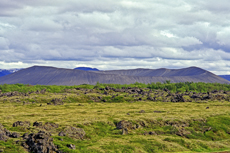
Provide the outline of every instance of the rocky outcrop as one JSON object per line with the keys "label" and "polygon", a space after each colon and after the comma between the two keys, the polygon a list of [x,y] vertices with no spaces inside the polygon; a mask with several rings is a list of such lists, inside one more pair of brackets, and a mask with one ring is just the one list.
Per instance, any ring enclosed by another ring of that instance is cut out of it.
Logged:
{"label": "rocky outcrop", "polygon": [[84,129],[80,128],[72,127],[71,126],[66,128],[57,135],[62,136],[66,136],[76,139],[83,139],[86,133],[85,133]]}
{"label": "rocky outcrop", "polygon": [[21,94],[17,91],[12,91],[14,92],[8,92],[0,94],[0,97],[7,96],[8,97],[17,96]]}
{"label": "rocky outcrop", "polygon": [[37,133],[32,133],[28,135],[24,135],[24,137],[26,140],[26,141],[22,143],[22,146],[27,149],[31,152],[38,153],[63,153],[59,150],[58,150],[57,146],[55,146],[53,142],[53,138],[51,138],[51,134],[44,131],[40,131]]}
{"label": "rocky outcrop", "polygon": [[123,120],[119,122],[118,122],[116,127],[118,128],[116,129],[122,129],[127,128],[128,129],[132,129],[133,126],[131,122]]}
{"label": "rocky outcrop", "polygon": [[33,126],[40,127],[42,126],[42,122],[38,122],[36,120],[33,124]]}
{"label": "rocky outcrop", "polygon": [[7,141],[8,137],[9,139],[10,132],[4,128],[2,124],[0,122],[0,140],[5,141]]}
{"label": "rocky outcrop", "polygon": [[6,141],[10,138],[8,137],[15,138],[19,138],[20,136],[20,134],[16,132],[12,132],[12,134],[10,131],[3,127],[3,126],[0,122],[0,140]]}
{"label": "rocky outcrop", "polygon": [[61,100],[63,99],[56,98],[54,99],[52,99],[51,102],[47,103],[47,105],[63,105],[65,103]]}
{"label": "rocky outcrop", "polygon": [[23,126],[24,127],[29,127],[30,126],[30,122],[28,121],[18,121],[13,123],[13,127]]}
{"label": "rocky outcrop", "polygon": [[55,123],[47,122],[43,125],[42,122],[37,122],[37,121],[33,123],[33,126],[44,129],[44,130],[49,131],[55,129],[59,127],[59,125]]}
{"label": "rocky outcrop", "polygon": [[177,94],[171,98],[171,102],[185,102],[185,100],[182,94]]}

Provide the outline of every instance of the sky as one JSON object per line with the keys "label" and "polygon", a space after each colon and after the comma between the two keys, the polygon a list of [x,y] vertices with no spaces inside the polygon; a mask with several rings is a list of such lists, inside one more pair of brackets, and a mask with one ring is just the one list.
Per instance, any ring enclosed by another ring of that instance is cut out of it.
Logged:
{"label": "sky", "polygon": [[83,66],[97,68],[101,70],[146,68],[154,69],[161,68],[166,68],[175,69],[196,66],[207,70],[217,74],[230,74],[230,0],[175,0],[171,1],[167,0],[98,0],[19,0],[0,0],[0,69],[21,68],[30,67],[34,65],[51,66],[62,68],[74,68]]}

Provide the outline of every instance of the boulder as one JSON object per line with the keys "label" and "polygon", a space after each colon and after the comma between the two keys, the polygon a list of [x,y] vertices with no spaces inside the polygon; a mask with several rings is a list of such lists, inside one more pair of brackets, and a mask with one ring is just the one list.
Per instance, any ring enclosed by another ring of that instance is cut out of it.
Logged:
{"label": "boulder", "polygon": [[205,100],[212,99],[212,95],[208,94],[208,95],[202,97],[202,100]]}
{"label": "boulder", "polygon": [[150,96],[146,99],[152,101],[156,101],[156,97],[150,97]]}
{"label": "boulder", "polygon": [[0,122],[0,140],[5,141],[7,141],[11,133],[3,127],[3,126]]}
{"label": "boulder", "polygon": [[0,132],[0,140],[3,141],[7,141],[8,137],[9,136],[6,136],[5,132],[1,131]]}
{"label": "boulder", "polygon": [[24,127],[30,127],[30,122],[28,121],[18,121],[13,123],[13,127],[23,126]]}
{"label": "boulder", "polygon": [[171,98],[171,102],[185,102],[185,100],[182,94],[176,94],[175,96]]}
{"label": "boulder", "polygon": [[58,134],[60,135],[58,136],[66,136],[76,139],[83,139],[85,135],[85,133],[84,129],[80,128],[72,127],[71,126],[66,128]]}
{"label": "boulder", "polygon": [[10,136],[10,137],[15,138],[19,138],[20,136],[20,134],[15,132],[13,132]]}
{"label": "boulder", "polygon": [[133,128],[132,123],[128,121],[123,120],[119,122],[118,121],[117,128],[117,129],[121,129],[125,128],[128,129],[128,130]]}
{"label": "boulder", "polygon": [[33,123],[33,126],[41,127],[42,126],[42,122],[37,122],[37,121]]}
{"label": "boulder", "polygon": [[201,98],[199,94],[194,94],[189,98],[198,99],[196,98]]}
{"label": "boulder", "polygon": [[29,150],[30,152],[39,153],[50,153],[59,152],[57,148],[54,144],[53,142],[53,138],[51,138],[51,134],[49,133],[44,132],[46,131],[39,131],[39,132],[35,134],[36,133],[33,133],[29,134],[28,138],[27,138],[26,142],[22,143],[22,146]]}

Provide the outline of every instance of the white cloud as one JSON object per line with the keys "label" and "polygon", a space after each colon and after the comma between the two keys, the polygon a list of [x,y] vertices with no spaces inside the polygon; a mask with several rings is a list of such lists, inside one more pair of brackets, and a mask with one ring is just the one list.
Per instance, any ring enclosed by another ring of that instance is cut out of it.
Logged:
{"label": "white cloud", "polygon": [[92,0],[70,0],[66,1],[62,0],[52,0],[48,1],[44,0],[23,0],[19,1],[13,0],[1,0],[0,5],[0,68],[5,68],[15,66],[24,67],[31,66],[35,64],[42,65],[49,65],[60,67],[60,61],[62,61],[62,67],[71,68],[84,65],[104,69],[138,68],[136,67],[157,68],[163,67],[174,68],[178,68],[190,66],[196,66],[210,70],[216,73],[229,73],[230,45],[229,38],[230,23],[229,25],[230,11],[228,8],[230,2],[226,0],[212,1],[189,1],[177,0],[173,1],[159,0],[154,1],[148,0],[144,1],[130,0],[102,0],[98,1]]}

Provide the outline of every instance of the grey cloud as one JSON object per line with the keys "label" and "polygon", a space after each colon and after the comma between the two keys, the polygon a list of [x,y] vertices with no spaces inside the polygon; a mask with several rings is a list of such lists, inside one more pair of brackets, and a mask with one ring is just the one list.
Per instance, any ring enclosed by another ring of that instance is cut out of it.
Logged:
{"label": "grey cloud", "polygon": [[3,37],[0,37],[0,49],[8,49],[10,43],[9,40]]}
{"label": "grey cloud", "polygon": [[19,3],[17,1],[9,0],[1,0],[0,3],[0,7],[1,11],[0,12],[0,16],[6,16],[4,17],[10,16],[14,16],[18,14],[19,13],[21,12],[19,10],[23,8],[23,6]]}
{"label": "grey cloud", "polygon": [[[19,1],[13,0],[4,0],[0,2],[0,66],[7,66],[6,61],[10,68],[20,62],[19,66],[26,66],[35,64],[44,65],[48,64],[59,67],[60,60],[65,67],[86,66],[97,67],[101,69],[109,69],[132,68],[140,67],[153,68],[167,67],[170,68],[179,68],[189,66],[199,66],[213,71],[222,73],[224,72],[228,73],[227,66],[230,57],[229,32],[230,26],[229,22],[230,12],[227,7],[230,3],[226,0],[214,1],[189,1],[177,0],[173,1],[159,0],[153,1],[149,0],[143,1],[119,0],[115,1],[111,0],[100,0],[102,1],[88,0],[83,1],[77,0],[54,0],[49,1],[41,0],[23,0]],[[222,65],[223,69],[219,69]]]}

